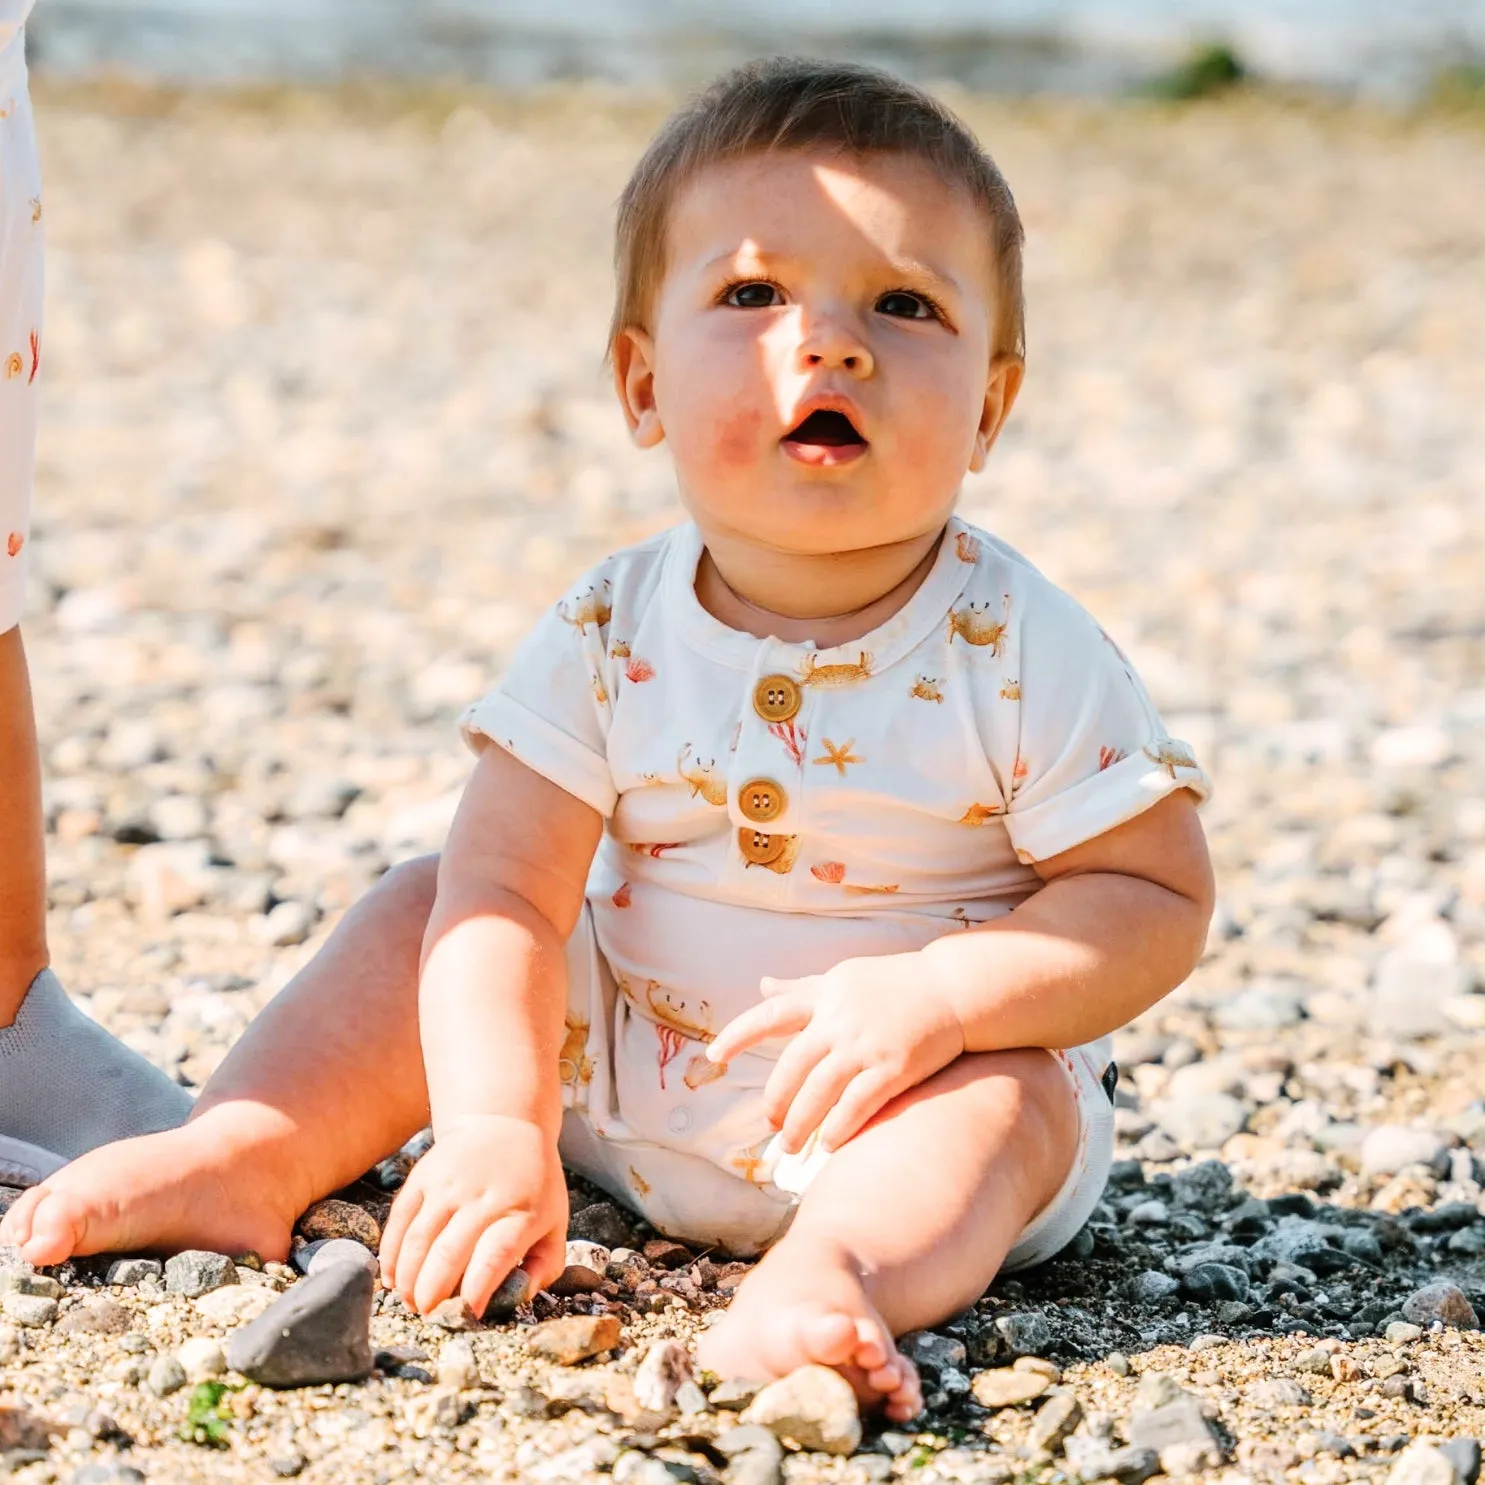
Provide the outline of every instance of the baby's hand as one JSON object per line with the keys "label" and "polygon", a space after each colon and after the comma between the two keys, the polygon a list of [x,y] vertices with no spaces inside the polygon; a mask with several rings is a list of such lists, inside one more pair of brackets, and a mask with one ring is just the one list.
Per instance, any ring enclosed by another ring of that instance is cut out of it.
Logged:
{"label": "baby's hand", "polygon": [[781,1036],[791,1037],[764,1089],[765,1110],[788,1152],[797,1151],[817,1126],[825,1149],[834,1150],[851,1138],[890,1100],[933,1074],[964,1052],[964,1032],[956,1012],[932,984],[919,954],[845,960],[823,975],[793,980],[762,980],[763,1001],[730,1022],[706,1049],[710,1060],[721,1063],[766,1040]]}
{"label": "baby's hand", "polygon": [[530,1274],[533,1292],[554,1280],[563,1270],[568,1209],[566,1185],[555,1145],[537,1126],[508,1116],[468,1116],[438,1130],[435,1145],[416,1165],[394,1203],[385,1228],[380,1251],[384,1285],[396,1289],[410,1307],[423,1314],[457,1291],[479,1316],[500,1283],[519,1264]]}

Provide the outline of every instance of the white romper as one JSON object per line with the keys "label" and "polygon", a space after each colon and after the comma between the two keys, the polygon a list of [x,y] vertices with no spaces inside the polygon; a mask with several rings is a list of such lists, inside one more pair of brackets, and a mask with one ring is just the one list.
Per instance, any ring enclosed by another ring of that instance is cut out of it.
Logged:
{"label": "white romper", "polygon": [[23,25],[33,0],[0,0],[0,635],[14,627],[21,617],[26,579],[35,444],[42,302],[42,202],[35,131],[28,90]]}
{"label": "white romper", "polygon": [[[568,1037],[563,1056],[563,1159],[673,1235],[750,1255],[780,1235],[824,1153],[782,1156],[762,1110],[762,1090],[782,1042],[714,1067],[703,1045],[760,997],[759,979],[821,973],[845,958],[906,952],[1008,913],[1043,885],[1030,865],[1109,830],[1180,787],[1206,799],[1210,784],[1185,745],[1170,738],[1124,656],[1083,609],[1003,542],[954,518],[923,585],[900,612],[861,640],[830,650],[732,631],[703,610],[693,590],[702,537],[690,523],[606,559],[540,620],[495,689],[465,712],[460,729],[475,752],[492,740],[605,817],[606,829],[590,875],[585,913],[569,944]],[[1050,1257],[1084,1222],[1102,1190],[1113,1148],[1108,1038],[1060,1053],[1083,1112],[1080,1153],[1063,1191],[1020,1238],[1007,1263],[1020,1267]]]}

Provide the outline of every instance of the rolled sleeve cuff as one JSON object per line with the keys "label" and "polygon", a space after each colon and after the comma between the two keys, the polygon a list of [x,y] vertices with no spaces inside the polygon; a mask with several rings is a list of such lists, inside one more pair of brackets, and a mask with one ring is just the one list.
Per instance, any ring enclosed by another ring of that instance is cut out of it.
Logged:
{"label": "rolled sleeve cuff", "polygon": [[533,770],[606,817],[612,816],[618,796],[606,759],[512,699],[496,693],[472,705],[459,719],[460,733],[466,745],[477,755],[488,741],[495,742]]}
{"label": "rolled sleeve cuff", "polygon": [[1169,740],[1162,740],[1144,748],[1053,797],[1023,809],[1012,808],[1005,818],[1007,832],[1021,862],[1044,860],[1109,831],[1144,812],[1167,795],[1184,788],[1193,791],[1200,806],[1211,796],[1212,782],[1198,764],[1180,761],[1180,755],[1168,748]]}

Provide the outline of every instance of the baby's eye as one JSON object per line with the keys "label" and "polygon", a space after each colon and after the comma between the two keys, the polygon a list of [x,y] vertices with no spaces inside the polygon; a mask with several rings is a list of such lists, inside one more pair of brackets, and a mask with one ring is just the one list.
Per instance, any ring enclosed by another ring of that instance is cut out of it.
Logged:
{"label": "baby's eye", "polygon": [[751,281],[734,285],[725,293],[725,302],[734,307],[748,309],[772,307],[775,303],[780,302],[776,286],[765,281]]}
{"label": "baby's eye", "polygon": [[890,291],[879,298],[876,307],[878,311],[890,316],[919,319],[936,318],[936,311],[933,305],[920,295],[906,291]]}

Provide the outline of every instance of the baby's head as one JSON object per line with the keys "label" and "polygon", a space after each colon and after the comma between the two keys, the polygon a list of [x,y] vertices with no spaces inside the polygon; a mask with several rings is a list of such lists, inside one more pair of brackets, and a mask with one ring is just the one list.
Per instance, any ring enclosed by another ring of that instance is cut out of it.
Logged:
{"label": "baby's head", "polygon": [[618,292],[610,343],[618,390],[637,444],[669,443],[683,500],[703,530],[803,556],[881,546],[937,531],[952,510],[964,475],[981,467],[1020,386],[1023,346],[1020,221],[1008,186],[964,124],[927,94],[874,68],[780,58],[730,72],[668,121],[646,151],[620,199],[616,245]]}

